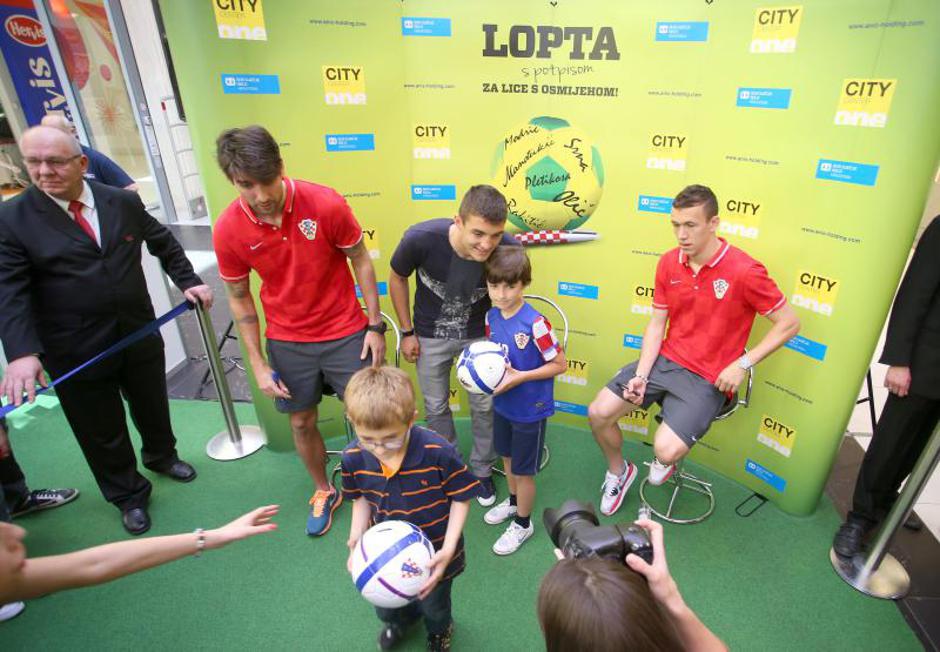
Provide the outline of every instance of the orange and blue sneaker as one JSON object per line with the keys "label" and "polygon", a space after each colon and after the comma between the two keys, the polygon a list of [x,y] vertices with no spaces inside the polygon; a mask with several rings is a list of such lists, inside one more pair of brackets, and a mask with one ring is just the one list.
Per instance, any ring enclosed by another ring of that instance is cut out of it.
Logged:
{"label": "orange and blue sneaker", "polygon": [[326,533],[331,527],[333,514],[342,502],[342,494],[332,487],[330,491],[317,490],[309,502],[311,506],[306,525],[306,533],[311,536],[320,536]]}

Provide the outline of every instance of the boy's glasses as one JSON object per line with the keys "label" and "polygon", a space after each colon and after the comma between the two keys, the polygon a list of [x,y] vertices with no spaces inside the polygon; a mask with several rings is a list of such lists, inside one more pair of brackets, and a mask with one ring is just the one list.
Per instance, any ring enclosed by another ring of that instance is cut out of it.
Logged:
{"label": "boy's glasses", "polygon": [[383,440],[373,441],[360,439],[359,444],[371,450],[375,450],[379,448],[389,451],[395,451],[399,450],[404,446],[405,440],[405,436],[402,437],[388,440]]}

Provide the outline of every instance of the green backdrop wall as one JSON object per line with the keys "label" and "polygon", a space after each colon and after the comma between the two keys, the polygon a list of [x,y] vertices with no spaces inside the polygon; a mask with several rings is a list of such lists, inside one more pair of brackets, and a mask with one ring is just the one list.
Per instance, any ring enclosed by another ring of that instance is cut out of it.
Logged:
{"label": "green backdrop wall", "polygon": [[[710,184],[720,199],[723,237],[763,261],[802,319],[802,333],[756,370],[752,405],[711,429],[692,457],[767,496],[790,513],[809,513],[818,501],[906,259],[940,149],[939,5],[929,0],[807,1],[800,5],[696,0],[608,2],[598,0],[434,2],[259,0],[254,3],[164,1],[160,4],[212,213],[217,214],[236,194],[213,163],[213,141],[222,128],[261,122],[280,140],[288,174],[333,186],[345,195],[362,223],[383,289],[390,255],[409,223],[454,214],[461,194],[473,183],[494,182],[512,199],[514,229],[576,227],[598,235],[584,243],[531,247],[535,292],[556,299],[570,317],[569,372],[556,383],[557,419],[586,428],[586,404],[619,366],[636,357],[648,313],[657,256],[675,244],[668,221],[668,199],[689,182]],[[255,405],[274,447],[291,446],[286,421],[256,392]],[[620,423],[626,437],[648,439],[652,415],[638,409]],[[327,433],[339,432],[339,409],[334,400],[324,409]],[[466,396],[455,390],[452,403],[466,415]],[[751,343],[766,333],[768,323],[759,319]]]}

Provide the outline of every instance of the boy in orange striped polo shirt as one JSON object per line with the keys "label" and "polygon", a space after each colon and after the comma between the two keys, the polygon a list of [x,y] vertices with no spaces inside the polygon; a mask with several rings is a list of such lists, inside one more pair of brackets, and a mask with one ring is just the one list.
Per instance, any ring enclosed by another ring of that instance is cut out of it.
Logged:
{"label": "boy in orange striped polo shirt", "polygon": [[404,520],[420,527],[437,551],[430,561],[431,576],[419,592],[419,599],[400,609],[375,608],[384,625],[377,640],[381,650],[391,649],[402,640],[409,626],[423,616],[428,636],[428,650],[449,650],[453,627],[451,612],[451,585],[453,578],[465,569],[465,561],[462,531],[469,509],[469,501],[477,495],[481,483],[468,470],[455,446],[434,432],[414,424],[416,416],[414,391],[408,376],[396,367],[364,368],[354,374],[346,388],[345,400],[347,413],[357,433],[357,439],[344,449],[342,460],[343,496],[354,504],[348,545],[352,554],[362,535],[372,524],[388,520]]}

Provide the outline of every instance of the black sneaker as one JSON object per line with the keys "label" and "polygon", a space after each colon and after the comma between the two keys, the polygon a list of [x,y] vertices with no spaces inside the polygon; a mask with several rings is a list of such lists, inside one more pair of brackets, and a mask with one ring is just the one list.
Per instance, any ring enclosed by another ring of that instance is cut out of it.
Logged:
{"label": "black sneaker", "polygon": [[67,488],[65,489],[43,489],[31,491],[25,499],[16,507],[10,512],[13,518],[37,511],[55,508],[70,502],[79,496],[79,490],[74,488]]}
{"label": "black sneaker", "polygon": [[484,507],[488,507],[494,505],[496,501],[496,493],[495,486],[490,476],[478,478],[481,486],[476,499],[479,504]]}
{"label": "black sneaker", "polygon": [[377,642],[379,650],[390,650],[397,646],[401,641],[404,635],[404,632],[398,625],[390,623],[385,623],[379,634]]}
{"label": "black sneaker", "polygon": [[864,522],[853,519],[849,519],[841,525],[834,537],[832,549],[841,557],[846,558],[852,558],[856,554],[862,550],[862,543],[869,529]]}
{"label": "black sneaker", "polygon": [[453,623],[451,623],[443,633],[427,636],[427,648],[428,652],[448,652],[451,648],[451,641],[453,633]]}

